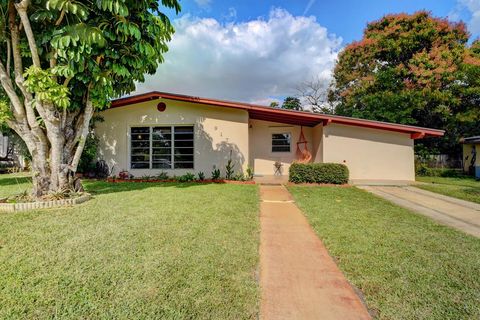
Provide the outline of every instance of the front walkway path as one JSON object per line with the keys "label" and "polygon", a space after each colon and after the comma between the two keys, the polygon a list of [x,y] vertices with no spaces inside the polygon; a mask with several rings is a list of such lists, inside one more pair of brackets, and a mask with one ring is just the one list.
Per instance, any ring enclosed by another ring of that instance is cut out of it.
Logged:
{"label": "front walkway path", "polygon": [[401,206],[427,216],[443,224],[453,227],[480,238],[480,204],[470,202],[442,195],[413,187],[370,186],[365,186],[361,188]]}
{"label": "front walkway path", "polygon": [[314,232],[305,217],[295,204],[290,194],[284,186],[260,186],[261,202],[260,220],[261,224],[260,259],[260,282],[262,294],[260,312],[260,319],[270,320],[277,319],[336,319],[340,320],[359,319],[370,319],[368,311],[335,263],[320,240]]}

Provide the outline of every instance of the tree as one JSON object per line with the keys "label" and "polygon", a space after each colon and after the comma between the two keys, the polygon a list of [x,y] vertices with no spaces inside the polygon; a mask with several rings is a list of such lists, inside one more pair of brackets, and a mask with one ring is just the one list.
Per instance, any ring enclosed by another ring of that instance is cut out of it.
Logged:
{"label": "tree", "polygon": [[280,104],[276,101],[272,101],[270,104],[270,107],[273,108],[277,108],[279,105]]}
{"label": "tree", "polygon": [[284,100],[283,105],[282,103],[281,108],[285,109],[296,110],[303,110],[301,103],[299,99],[295,97],[286,97]]}
{"label": "tree", "polygon": [[307,107],[313,112],[330,114],[333,113],[333,109],[327,98],[328,88],[328,84],[324,81],[317,77],[311,80],[305,81],[300,84],[297,88],[299,95],[305,102]]}
{"label": "tree", "polygon": [[34,195],[39,197],[51,192],[55,192],[70,188],[84,147],[90,121],[95,111],[109,106],[109,99],[127,94],[135,89],[134,81],[144,81],[144,73],[153,74],[163,59],[162,55],[168,50],[166,45],[174,31],[169,19],[160,11],[162,5],[180,11],[178,0],[94,0],[8,0],[0,3],[0,80],[3,90],[0,90],[0,118],[24,140],[32,157],[32,166]]}
{"label": "tree", "polygon": [[334,79],[329,95],[329,102],[338,104],[335,111],[338,114],[377,120],[447,129],[446,140],[423,141],[430,149],[437,148],[443,152],[455,152],[459,134],[464,134],[468,127],[480,120],[479,104],[480,94],[479,74],[480,66],[480,58],[478,54],[478,41],[468,48],[468,33],[463,23],[456,23],[433,17],[427,12],[422,11],[411,15],[403,14],[389,15],[367,25],[362,41],[350,43],[340,54],[334,72]]}

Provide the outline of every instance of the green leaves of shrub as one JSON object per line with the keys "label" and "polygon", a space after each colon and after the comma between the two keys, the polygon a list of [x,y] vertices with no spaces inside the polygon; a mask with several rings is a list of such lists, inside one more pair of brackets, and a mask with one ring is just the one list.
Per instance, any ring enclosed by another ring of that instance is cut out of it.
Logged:
{"label": "green leaves of shrub", "polygon": [[337,184],[343,184],[348,183],[349,175],[349,171],[346,165],[334,163],[309,163],[305,164],[299,163],[294,163],[290,166],[289,173],[289,181],[295,183],[314,183]]}

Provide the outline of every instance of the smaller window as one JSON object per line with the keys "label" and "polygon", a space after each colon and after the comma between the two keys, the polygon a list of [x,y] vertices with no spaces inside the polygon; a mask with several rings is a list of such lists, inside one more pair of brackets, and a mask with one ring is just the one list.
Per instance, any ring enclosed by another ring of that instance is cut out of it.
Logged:
{"label": "smaller window", "polygon": [[289,133],[274,133],[276,134],[272,134],[272,152],[290,152],[291,150],[291,134]]}

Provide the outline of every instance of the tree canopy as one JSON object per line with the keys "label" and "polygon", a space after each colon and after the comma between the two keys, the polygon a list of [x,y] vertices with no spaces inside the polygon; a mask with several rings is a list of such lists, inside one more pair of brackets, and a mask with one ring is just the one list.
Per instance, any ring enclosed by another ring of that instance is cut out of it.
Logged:
{"label": "tree canopy", "polygon": [[281,108],[285,109],[296,110],[303,110],[301,103],[299,99],[299,98],[289,96],[285,98],[281,106]]}
{"label": "tree canopy", "polygon": [[135,89],[135,81],[144,81],[144,75],[154,73],[161,62],[174,30],[168,18],[161,11],[162,6],[172,8],[178,12],[180,8],[178,0],[14,0],[8,0],[0,3],[0,77],[2,88],[0,92],[0,121],[8,124],[25,142],[31,155],[36,195],[65,188],[68,183],[68,174],[76,171],[88,131],[88,125],[95,110],[108,107],[110,99],[129,93]]}
{"label": "tree canopy", "polygon": [[448,153],[454,151],[460,135],[479,133],[478,123],[480,119],[480,42],[476,41],[468,45],[469,35],[464,24],[433,17],[430,13],[422,11],[411,15],[405,14],[388,15],[377,21],[368,24],[361,41],[351,43],[339,54],[338,61],[334,70],[334,80],[329,95],[329,102],[336,105],[335,112],[342,115],[430,127],[447,129],[446,139],[425,142],[427,146]]}

